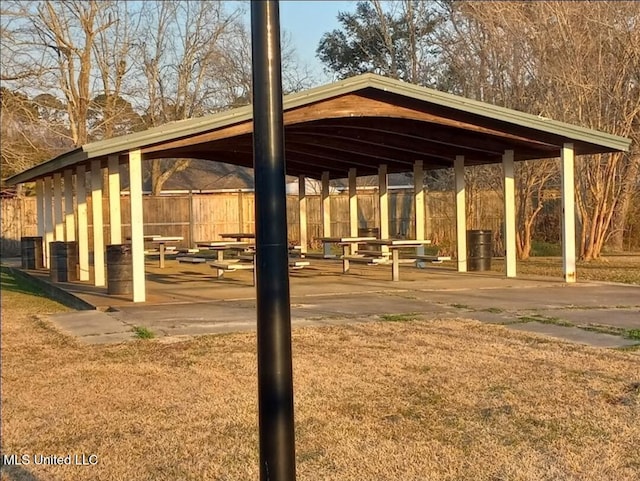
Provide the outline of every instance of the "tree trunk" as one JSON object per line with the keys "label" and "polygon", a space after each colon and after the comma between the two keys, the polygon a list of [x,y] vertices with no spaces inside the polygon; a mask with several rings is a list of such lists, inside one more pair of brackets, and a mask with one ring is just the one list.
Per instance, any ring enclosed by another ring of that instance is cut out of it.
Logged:
{"label": "tree trunk", "polygon": [[624,246],[625,228],[627,225],[632,199],[640,171],[640,152],[634,152],[631,156],[628,172],[624,179],[622,190],[613,219],[611,236],[608,243],[610,248],[616,251],[624,251]]}

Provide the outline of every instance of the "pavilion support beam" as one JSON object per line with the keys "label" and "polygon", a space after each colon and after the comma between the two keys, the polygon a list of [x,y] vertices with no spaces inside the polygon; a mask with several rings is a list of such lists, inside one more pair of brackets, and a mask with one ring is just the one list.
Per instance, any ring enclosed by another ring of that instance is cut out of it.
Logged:
{"label": "pavilion support beam", "polygon": [[358,233],[358,207],[357,190],[356,181],[357,177],[355,168],[350,168],[348,174],[349,210],[349,214],[350,236],[356,237]]}
{"label": "pavilion support beam", "polygon": [[[323,171],[321,175],[321,206],[322,228],[322,237],[331,237],[331,210],[330,187],[330,175],[329,171]],[[327,256],[331,254],[330,243],[324,243],[324,250],[323,254]]]}
{"label": "pavilion support beam", "polygon": [[304,254],[307,252],[308,241],[307,230],[307,209],[306,186],[306,177],[300,174],[298,183],[299,185],[298,199],[299,203],[299,215],[300,243],[301,253]]}
{"label": "pavilion support beam", "polygon": [[[358,206],[357,191],[356,178],[357,180],[356,168],[350,168],[348,172],[349,205],[349,214],[350,236],[353,237],[357,237],[358,233]],[[350,254],[354,255],[357,248],[357,243],[350,246]]]}
{"label": "pavilion support beam", "polygon": [[466,201],[464,169],[464,156],[459,155],[455,157],[454,164],[455,187],[456,197],[455,195],[456,213],[456,234],[457,256],[457,262],[458,272],[467,272],[467,257],[466,234]]}
{"label": "pavilion support beam", "polygon": [[[44,182],[42,179],[38,179],[35,186],[36,192],[36,207],[37,233],[36,235],[42,238],[44,244],[45,230],[44,217]],[[44,259],[45,255],[44,245],[43,244],[43,262],[42,266],[47,266],[47,263]]]}
{"label": "pavilion support beam", "polygon": [[[386,164],[379,165],[378,173],[379,195],[378,194],[380,219],[380,239],[389,239],[389,209],[388,186],[388,168]],[[388,246],[382,246],[380,251],[387,253],[389,252]]]}
{"label": "pavilion support beam", "polygon": [[79,253],[79,279],[82,281],[88,281],[90,278],[89,255],[88,228],[88,214],[86,184],[86,170],[84,165],[79,165],[76,169],[76,183],[77,221],[78,255]]}
{"label": "pavilion support beam", "polygon": [[146,293],[144,263],[144,246],[142,188],[142,175],[141,150],[131,150],[129,154],[130,194],[131,224],[131,247],[133,267],[133,302],[145,302],[146,298]]}
{"label": "pavilion support beam", "polygon": [[49,244],[54,241],[53,213],[52,208],[53,193],[52,192],[52,177],[45,177],[43,187],[43,197],[44,241],[44,245],[45,265],[48,269],[50,266],[50,260],[49,256],[50,246]]}
{"label": "pavilion support beam", "polygon": [[64,225],[63,210],[62,187],[62,178],[60,172],[53,175],[53,197],[54,219],[54,237],[56,241],[64,241]]}
{"label": "pavilion support beam", "polygon": [[109,206],[110,244],[122,244],[121,204],[120,193],[121,186],[120,183],[120,172],[118,155],[113,155],[108,157],[108,188]]}
{"label": "pavilion support beam", "polygon": [[563,260],[563,275],[566,283],[576,283],[576,253],[575,230],[575,195],[574,164],[575,160],[574,145],[571,143],[564,143],[561,154],[562,173],[561,182],[563,215],[562,216],[562,238]]}
{"label": "pavilion support beam", "polygon": [[516,277],[517,264],[516,257],[516,223],[515,200],[514,167],[514,150],[506,150],[502,156],[504,197],[504,219],[505,261],[506,277]]}
{"label": "pavilion support beam", "polygon": [[[425,240],[425,210],[424,206],[425,202],[424,189],[424,177],[423,162],[420,160],[414,162],[413,177],[414,181],[415,229],[415,238],[418,240]],[[424,255],[424,246],[421,246],[416,249],[418,255]]]}
{"label": "pavilion support beam", "polygon": [[64,214],[65,236],[65,240],[68,242],[76,241],[76,237],[75,233],[76,229],[75,224],[73,182],[73,172],[70,168],[64,171]]}
{"label": "pavilion support beam", "polygon": [[93,228],[93,244],[94,286],[106,286],[105,271],[105,255],[104,232],[102,201],[102,171],[99,159],[91,162],[91,190],[92,206]]}

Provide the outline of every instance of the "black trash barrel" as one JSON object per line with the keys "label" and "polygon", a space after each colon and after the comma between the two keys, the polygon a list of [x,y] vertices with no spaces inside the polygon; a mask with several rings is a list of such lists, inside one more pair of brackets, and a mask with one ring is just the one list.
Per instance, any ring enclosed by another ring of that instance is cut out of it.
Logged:
{"label": "black trash barrel", "polygon": [[77,281],[79,278],[79,256],[78,241],[66,241],[65,246],[67,253],[67,263],[68,281]]}
{"label": "black trash barrel", "polygon": [[56,241],[49,244],[49,255],[50,261],[49,265],[50,273],[50,279],[54,282],[65,282],[77,280],[78,251],[77,246],[77,242],[68,242]]}
{"label": "black trash barrel", "polygon": [[106,255],[107,265],[107,289],[109,295],[123,295],[132,294],[133,290],[133,280],[132,257],[131,244],[107,245]]}
{"label": "black trash barrel", "polygon": [[[380,228],[358,228],[358,237],[373,237],[380,238]],[[381,250],[380,245],[370,244],[366,244],[366,249],[373,250]]]}
{"label": "black trash barrel", "polygon": [[31,237],[27,236],[21,238],[21,264],[23,269],[39,269],[43,268],[43,239],[39,236],[33,236]]}
{"label": "black trash barrel", "polygon": [[469,271],[486,271],[491,269],[491,262],[493,250],[492,243],[492,231],[488,230],[469,230],[467,233],[467,244],[468,260],[467,267]]}
{"label": "black trash barrel", "polygon": [[62,259],[62,247],[64,243],[59,241],[49,242],[49,271],[51,282],[58,282],[63,281],[63,274],[66,282],[66,258]]}
{"label": "black trash barrel", "polygon": [[361,237],[374,237],[378,238],[379,236],[379,228],[358,228],[358,236]]}

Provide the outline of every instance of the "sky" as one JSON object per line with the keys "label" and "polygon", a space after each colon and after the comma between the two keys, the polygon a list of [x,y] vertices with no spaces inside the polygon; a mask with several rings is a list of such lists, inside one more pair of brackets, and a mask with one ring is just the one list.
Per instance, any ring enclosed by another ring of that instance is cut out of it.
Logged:
{"label": "sky", "polygon": [[315,52],[322,35],[338,27],[337,16],[340,11],[354,12],[356,5],[356,1],[310,0],[280,0],[280,29],[290,35],[300,62],[308,65],[314,77],[320,80],[332,80],[323,71],[322,63],[317,59]]}

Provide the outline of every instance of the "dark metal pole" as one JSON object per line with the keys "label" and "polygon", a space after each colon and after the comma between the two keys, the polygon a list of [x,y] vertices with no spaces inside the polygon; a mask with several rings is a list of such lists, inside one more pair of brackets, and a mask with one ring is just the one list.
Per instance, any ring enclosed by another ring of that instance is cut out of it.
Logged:
{"label": "dark metal pole", "polygon": [[290,306],[285,180],[284,137],[282,98],[279,16],[278,2],[273,0],[251,2],[252,57],[253,73],[254,163],[256,220],[256,266],[258,377],[260,476],[261,481],[295,481],[295,454]]}

